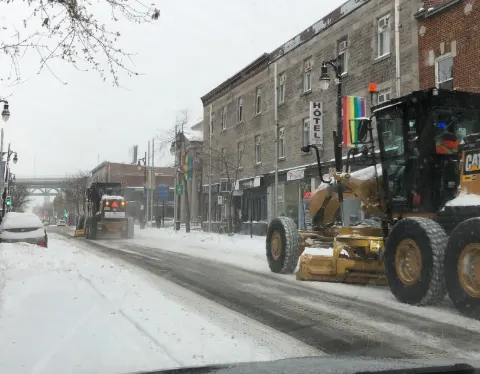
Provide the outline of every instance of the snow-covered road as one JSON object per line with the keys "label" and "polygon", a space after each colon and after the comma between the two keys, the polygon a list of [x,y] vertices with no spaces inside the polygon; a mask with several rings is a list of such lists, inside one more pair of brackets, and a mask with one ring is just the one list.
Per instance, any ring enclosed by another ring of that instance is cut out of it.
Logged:
{"label": "snow-covered road", "polygon": [[216,363],[269,360],[288,357],[322,354],[318,351],[284,334],[208,300],[126,262],[89,252],[81,242],[55,238],[52,234],[48,249],[18,244],[0,244],[0,370],[5,373],[117,373]]}
{"label": "snow-covered road", "polygon": [[328,354],[353,355],[363,355],[379,357],[402,357],[476,359],[480,358],[480,322],[460,316],[447,301],[436,307],[414,307],[397,302],[387,288],[311,282],[299,282],[292,276],[272,274],[266,264],[264,252],[264,238],[232,237],[193,232],[188,235],[167,230],[137,230],[135,240],[99,240],[94,242],[78,239],[78,243],[106,256],[116,256],[169,280],[289,335]]}

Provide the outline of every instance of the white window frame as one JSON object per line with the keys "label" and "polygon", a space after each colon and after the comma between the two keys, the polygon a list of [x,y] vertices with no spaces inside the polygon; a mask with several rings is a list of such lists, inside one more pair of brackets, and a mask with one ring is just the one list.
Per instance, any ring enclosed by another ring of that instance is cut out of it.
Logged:
{"label": "white window frame", "polygon": [[[339,42],[338,49],[338,55],[340,60],[340,56],[344,56],[344,61],[343,70],[341,74],[342,76],[347,74],[348,72],[348,39],[346,38]],[[345,49],[341,50],[340,49],[340,44],[342,43],[345,42],[347,46],[346,47]]]}
{"label": "white window frame", "polygon": [[440,86],[440,84],[445,83],[449,81],[452,81],[452,87],[453,85],[453,71],[452,71],[451,78],[448,79],[440,82],[439,79],[439,63],[443,61],[443,60],[450,59],[452,60],[452,69],[453,69],[454,60],[453,59],[453,55],[450,53],[446,53],[442,55],[435,59],[435,85],[438,89]]}
{"label": "white window frame", "polygon": [[[379,91],[378,96],[378,104],[380,104],[388,101],[391,100],[392,96],[392,94],[391,89],[387,89]],[[383,100],[382,98],[383,95]]]}
{"label": "white window frame", "polygon": [[224,106],[222,112],[222,129],[225,130],[227,129],[227,106]]}
{"label": "white window frame", "polygon": [[237,121],[238,123],[242,123],[243,121],[243,97],[241,97],[238,99],[237,108]]}
{"label": "white window frame", "polygon": [[279,128],[278,133],[278,157],[281,161],[282,160],[286,158],[286,152],[285,131],[285,127],[283,126]]}
{"label": "white window frame", "polygon": [[[310,59],[305,61],[304,62],[304,69],[302,78],[303,80],[303,91],[304,93],[311,92],[312,88],[312,74],[313,62],[313,58]],[[308,86],[307,84],[308,81]]]}
{"label": "white window frame", "polygon": [[[381,58],[381,57],[389,55],[391,52],[391,41],[390,22],[391,18],[389,13],[377,19],[377,58]],[[387,40],[388,40],[387,44],[384,49],[384,53],[381,54],[381,44],[384,38],[383,39],[383,34],[385,34],[388,36]],[[380,28],[380,23],[384,22],[386,20],[388,21],[388,25],[385,27]]]}
{"label": "white window frame", "polygon": [[257,87],[255,93],[255,113],[257,114],[261,114],[262,110],[262,89],[261,87]]}
{"label": "white window frame", "polygon": [[279,82],[278,89],[278,95],[277,100],[278,98],[278,105],[283,104],[285,101],[285,97],[286,79],[286,75],[285,73],[281,73],[278,78]]}
{"label": "white window frame", "polygon": [[[305,146],[307,146],[310,141],[310,118],[308,117],[306,118],[304,118],[302,122],[302,147]],[[305,142],[307,139],[307,144],[305,144]]]}
{"label": "white window frame", "polygon": [[255,162],[258,166],[259,163],[260,165],[262,161],[261,154],[261,135],[257,135],[254,137],[255,155]]}

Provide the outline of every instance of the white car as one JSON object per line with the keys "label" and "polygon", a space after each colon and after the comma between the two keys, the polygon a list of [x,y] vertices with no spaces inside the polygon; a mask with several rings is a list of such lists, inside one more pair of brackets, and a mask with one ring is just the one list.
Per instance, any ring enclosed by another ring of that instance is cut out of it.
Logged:
{"label": "white car", "polygon": [[57,222],[57,226],[66,226],[66,221],[64,220],[60,220]]}
{"label": "white car", "polygon": [[22,242],[34,244],[47,248],[48,246],[48,236],[43,224],[37,215],[30,213],[25,213],[9,212],[5,214],[0,225],[0,242],[7,243]]}

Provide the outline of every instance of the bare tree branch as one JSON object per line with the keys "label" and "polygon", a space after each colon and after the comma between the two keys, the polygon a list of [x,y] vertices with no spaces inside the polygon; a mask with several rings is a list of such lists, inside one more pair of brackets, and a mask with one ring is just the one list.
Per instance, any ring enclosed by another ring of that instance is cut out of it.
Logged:
{"label": "bare tree branch", "polygon": [[[104,81],[110,76],[115,86],[119,86],[119,71],[125,72],[130,76],[140,74],[127,65],[132,62],[132,54],[121,49],[117,44],[121,35],[119,31],[112,30],[100,21],[100,14],[103,7],[109,10],[111,23],[118,22],[120,14],[126,20],[137,24],[148,23],[158,19],[161,12],[153,6],[148,6],[138,0],[88,0],[81,2],[77,0],[28,0],[23,2],[12,0],[1,0],[8,7],[24,4],[28,6],[27,13],[23,19],[23,31],[19,31],[14,25],[8,26],[2,25],[2,39],[0,43],[0,50],[5,58],[10,60],[10,73],[6,80],[17,82],[21,80],[19,60],[29,50],[35,50],[40,55],[40,62],[39,73],[45,68],[54,74],[49,65],[50,60],[60,59],[83,71],[96,70]],[[101,60],[106,60],[106,65]]]}

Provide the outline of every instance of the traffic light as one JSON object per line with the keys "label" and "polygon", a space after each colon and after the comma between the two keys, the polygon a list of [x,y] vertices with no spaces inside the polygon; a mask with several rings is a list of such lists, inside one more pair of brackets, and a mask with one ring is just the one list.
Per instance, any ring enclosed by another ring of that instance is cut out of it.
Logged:
{"label": "traffic light", "polygon": [[8,196],[6,198],[6,204],[9,208],[11,205],[11,198],[12,197]]}
{"label": "traffic light", "polygon": [[64,217],[67,217],[68,215],[68,214],[65,210],[64,212]]}

